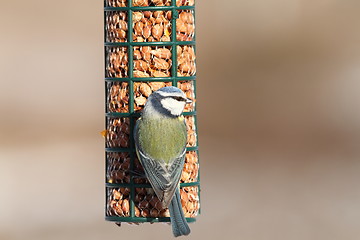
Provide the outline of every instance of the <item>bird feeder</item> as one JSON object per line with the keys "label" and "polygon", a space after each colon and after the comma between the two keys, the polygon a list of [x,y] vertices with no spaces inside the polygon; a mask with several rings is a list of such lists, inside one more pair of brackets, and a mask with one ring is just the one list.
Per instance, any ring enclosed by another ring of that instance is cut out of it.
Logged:
{"label": "bird feeder", "polygon": [[[105,34],[105,49],[106,129],[104,133],[106,157],[106,199],[105,216],[106,220],[119,223],[124,222],[132,223],[153,222],[170,222],[168,209],[162,209],[159,201],[146,178],[135,173],[144,171],[136,155],[133,137],[133,129],[148,97],[152,92],[166,86],[177,86],[190,98],[196,100],[195,29],[195,13],[194,0],[105,0],[104,14]],[[195,100],[186,106],[184,112],[188,135],[186,156],[180,184],[181,202],[185,217],[188,222],[194,222],[200,211],[199,157],[198,153],[196,111]]]}

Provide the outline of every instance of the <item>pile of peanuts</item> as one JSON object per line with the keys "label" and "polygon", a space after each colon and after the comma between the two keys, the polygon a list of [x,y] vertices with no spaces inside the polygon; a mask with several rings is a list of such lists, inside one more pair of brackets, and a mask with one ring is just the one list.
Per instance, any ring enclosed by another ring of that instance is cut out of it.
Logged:
{"label": "pile of peanuts", "polygon": [[161,41],[163,42],[170,41],[171,29],[171,25],[172,11],[137,11],[133,13],[133,42],[148,42]]}
{"label": "pile of peanuts", "polygon": [[195,118],[192,116],[186,116],[185,119],[186,124],[187,128],[187,147],[192,147],[196,146],[197,138],[196,131]]}
{"label": "pile of peanuts", "polygon": [[[168,209],[162,209],[160,202],[151,188],[135,188],[135,196],[134,200],[135,204],[135,217],[169,217]],[[130,158],[129,153],[107,153],[107,182],[112,183],[130,183]],[[130,190],[129,188],[120,188],[116,189],[109,189],[107,204],[107,216],[119,216],[124,217],[129,216],[130,205],[129,204],[130,198],[129,194]],[[198,187],[183,187],[180,191],[183,210],[186,217],[194,217],[198,214],[199,208],[199,204]],[[199,169],[198,157],[196,151],[190,151],[186,153],[185,162],[181,176],[180,182],[185,183],[196,182],[198,177]],[[140,174],[134,177],[134,183],[139,184],[149,183],[146,178],[143,177],[144,171],[137,157],[134,163],[134,171]]]}
{"label": "pile of peanuts", "polygon": [[107,107],[109,112],[116,112],[125,113],[129,112],[129,83],[127,82],[116,82],[112,83],[107,83],[107,92],[108,90],[107,97]]}
{"label": "pile of peanuts", "polygon": [[[158,77],[171,77],[171,69],[172,63],[171,56],[172,56],[170,47],[135,46],[133,60],[134,58],[133,74],[135,78]],[[106,73],[107,77],[124,78],[128,77],[128,64],[127,47],[108,47]],[[184,45],[180,46],[177,46],[177,77],[192,76],[196,75],[195,50],[193,46]]]}
{"label": "pile of peanuts", "polygon": [[194,19],[194,15],[193,11],[189,10],[184,10],[179,12],[179,17],[176,21],[176,37],[177,41],[190,41],[194,40],[195,28]]}
{"label": "pile of peanuts", "polygon": [[128,77],[128,61],[127,48],[125,47],[107,47],[106,71],[106,75],[107,77],[120,78],[124,78]]}
{"label": "pile of peanuts", "polygon": [[127,1],[129,0],[106,0],[106,6],[111,7],[126,7],[127,5]]}
{"label": "pile of peanuts", "polygon": [[108,198],[106,211],[106,215],[109,216],[117,216],[126,217],[130,216],[130,200],[129,202],[130,196],[130,189],[128,188],[120,188],[116,189],[107,189],[108,193],[107,194]]}
{"label": "pile of peanuts", "polygon": [[[170,47],[135,46],[133,50],[134,68],[134,77],[171,77],[172,55]],[[133,41],[136,42],[170,41],[171,29],[170,18],[171,20],[171,11],[138,11],[133,13]],[[107,77],[114,77],[121,78],[128,77],[128,56],[126,47],[107,47]],[[107,41],[112,42],[127,42],[127,32],[128,28],[127,21],[127,17],[125,12],[107,12],[107,19],[106,30],[107,36]],[[194,76],[196,72],[195,58],[196,60],[195,50],[193,46],[183,45],[179,45],[176,50],[177,54],[177,76]],[[178,41],[192,41],[194,37],[194,17],[191,10],[180,11],[179,17],[176,21],[176,36]]]}
{"label": "pile of peanuts", "polygon": [[130,132],[130,122],[129,118],[109,118],[108,121],[107,125],[108,125],[105,136],[106,138],[106,147],[111,148],[128,148],[129,146]]}
{"label": "pile of peanuts", "polygon": [[[129,112],[129,82],[110,82],[107,86],[108,91],[107,96],[107,106],[109,112],[116,112],[125,113]],[[134,110],[137,112],[142,110],[145,104],[147,99],[152,92],[166,86],[170,86],[173,84],[170,82],[134,82]],[[187,97],[193,100],[193,102],[185,105],[184,112],[189,112],[195,110],[195,98],[193,82],[191,81],[180,81],[177,86],[184,92]]]}
{"label": "pile of peanuts", "polygon": [[127,42],[127,31],[128,29],[127,16],[126,12],[120,12],[112,11],[106,13],[106,31],[107,41],[110,42]]}
{"label": "pile of peanuts", "polygon": [[[133,42],[153,42],[157,41],[166,42],[171,41],[171,31],[172,27],[171,23],[172,13],[171,11],[135,11],[132,16],[133,26]],[[121,12],[111,11],[106,13],[106,22],[107,42],[127,42],[128,40],[127,36],[128,26],[127,16],[126,12]],[[192,10],[183,10],[179,12],[179,16],[176,20],[176,41],[190,41],[194,40],[195,30],[194,15]]]}
{"label": "pile of peanuts", "polygon": [[181,177],[180,181],[184,183],[196,182],[198,178],[199,169],[198,156],[196,151],[190,151],[186,153],[185,162]]}
{"label": "pile of peanuts", "polygon": [[171,4],[171,0],[132,0],[133,2],[133,6],[138,6],[142,7],[149,6],[170,6]]}
{"label": "pile of peanuts", "polygon": [[182,45],[184,46],[177,46],[177,63],[178,67],[177,68],[177,74],[179,77],[190,76],[194,76],[196,72],[196,68],[195,59],[196,59],[194,46],[193,48],[193,46]]}
{"label": "pile of peanuts", "polygon": [[[171,0],[132,0],[133,6],[138,6],[142,7],[149,6],[170,6],[171,4]],[[127,5],[128,0],[107,0],[106,5],[110,7],[126,7]],[[192,6],[195,4],[195,0],[176,0],[176,5],[179,6]]]}
{"label": "pile of peanuts", "polygon": [[136,46],[138,47],[134,47],[134,64],[133,69],[134,69],[133,73],[134,77],[138,78],[155,77],[171,77],[171,69],[172,63],[171,56],[172,56],[170,47],[160,47],[140,46],[142,47]]}
{"label": "pile of peanuts", "polygon": [[176,0],[176,5],[179,6],[194,6],[195,2],[195,0]]}
{"label": "pile of peanuts", "polygon": [[130,156],[128,152],[108,152],[107,154],[106,152],[107,165],[106,174],[107,182],[112,183],[130,183],[130,171],[129,173],[131,158],[130,160]]}
{"label": "pile of peanuts", "polygon": [[[150,217],[154,218],[161,217],[170,217],[169,210],[162,208],[161,203],[151,188],[135,188],[134,208],[135,216],[138,217]],[[130,196],[129,198],[130,188],[114,188],[108,190],[107,211],[107,216],[111,216],[130,217]],[[185,217],[195,217],[198,215],[200,204],[199,202],[198,187],[182,187],[180,190],[180,194],[182,207]]]}
{"label": "pile of peanuts", "polygon": [[[160,202],[151,188],[135,188],[135,196],[134,200],[135,206],[135,217],[169,217],[169,213],[168,209],[162,209]],[[130,158],[129,153],[123,152],[125,153],[107,153],[107,171],[106,175],[108,183],[130,183]],[[130,188],[114,188],[112,189],[108,189],[107,212],[107,216],[118,216],[123,217],[130,216]],[[185,217],[196,217],[198,213],[200,205],[199,202],[198,187],[194,186],[195,187],[183,187],[180,189],[181,201]],[[198,179],[199,169],[198,156],[196,151],[188,151],[185,156],[185,162],[180,180],[181,183],[187,183],[196,182]],[[139,173],[139,176],[134,175],[134,183],[139,184],[149,183],[147,179],[143,177],[144,171],[142,166],[136,156],[134,164],[134,172]]]}

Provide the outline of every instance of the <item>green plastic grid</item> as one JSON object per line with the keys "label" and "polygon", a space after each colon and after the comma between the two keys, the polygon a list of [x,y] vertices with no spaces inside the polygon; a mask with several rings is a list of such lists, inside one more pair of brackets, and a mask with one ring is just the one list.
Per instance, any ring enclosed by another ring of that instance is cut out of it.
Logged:
{"label": "green plastic grid", "polygon": [[[177,86],[178,81],[193,81],[194,91],[196,95],[196,73],[194,76],[182,77],[177,77],[177,46],[189,45],[193,46],[196,55],[196,33],[194,36],[194,41],[176,41],[176,20],[179,15],[179,10],[192,10],[194,15],[194,25],[195,23],[195,6],[176,6],[176,0],[172,0],[171,6],[132,7],[132,0],[128,0],[127,7],[108,7],[104,0],[104,26],[106,26],[106,12],[111,11],[122,11],[127,12],[128,19],[127,42],[106,42],[106,28],[104,28],[104,51],[106,57],[107,51],[107,47],[127,47],[128,59],[128,78],[119,78],[105,77],[105,109],[107,109],[107,82],[129,82],[129,113],[105,112],[106,118],[118,118],[123,117],[130,118],[130,148],[107,148],[105,145],[105,177],[108,165],[106,153],[111,152],[128,152],[130,155],[130,170],[134,170],[135,148],[133,138],[133,131],[135,124],[135,119],[141,115],[134,112],[134,82],[172,82],[172,86]],[[135,78],[133,75],[133,46],[171,46],[172,56],[171,77],[162,77],[156,78],[152,77],[142,78]],[[132,15],[133,11],[172,11],[172,17],[171,22],[172,26],[171,41],[165,42],[133,42],[133,30]],[[105,188],[106,204],[108,200],[108,194],[106,190],[109,188],[119,188],[123,187],[130,188],[130,217],[110,216],[105,216],[106,221],[121,222],[132,222],[136,223],[145,222],[170,222],[170,218],[166,217],[160,217],[156,218],[150,217],[135,217],[135,204],[134,202],[135,188],[151,188],[151,184],[142,184],[134,183],[133,173],[130,173],[130,183],[105,183]],[[197,181],[188,183],[181,183],[179,187],[198,187],[199,202],[200,200],[200,168],[198,174]],[[196,112],[197,104],[193,112],[184,112],[183,116],[194,116],[196,131],[196,135],[198,133]],[[198,158],[198,163],[200,165],[198,147],[198,138],[197,138],[195,147],[187,147],[187,151],[196,151]],[[186,218],[187,222],[195,222],[197,217]],[[106,129],[108,129],[108,121],[106,121]],[[198,213],[201,214],[201,206]],[[107,64],[105,59],[105,70]]]}

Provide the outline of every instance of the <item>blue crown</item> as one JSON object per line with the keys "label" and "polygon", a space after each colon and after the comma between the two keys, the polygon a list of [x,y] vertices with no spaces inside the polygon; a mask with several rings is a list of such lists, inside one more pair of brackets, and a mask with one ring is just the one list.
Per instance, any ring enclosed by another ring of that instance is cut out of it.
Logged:
{"label": "blue crown", "polygon": [[167,86],[169,87],[164,87],[159,89],[158,91],[160,91],[168,93],[179,93],[183,92],[178,88],[173,86]]}

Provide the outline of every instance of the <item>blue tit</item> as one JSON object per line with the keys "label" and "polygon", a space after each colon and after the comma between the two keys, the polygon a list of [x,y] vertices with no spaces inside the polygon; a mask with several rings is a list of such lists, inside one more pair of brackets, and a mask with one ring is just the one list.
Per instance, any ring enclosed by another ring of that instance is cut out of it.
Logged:
{"label": "blue tit", "polygon": [[146,175],[155,193],[161,202],[163,208],[169,208],[171,223],[174,236],[188,235],[190,230],[183,213],[180,197],[179,184],[185,158],[187,137],[187,131],[185,121],[182,115],[186,103],[191,102],[179,88],[172,87],[164,87],[152,93],[149,97],[142,112],[141,117],[137,120],[134,132],[134,136],[137,155],[144,169]]}

